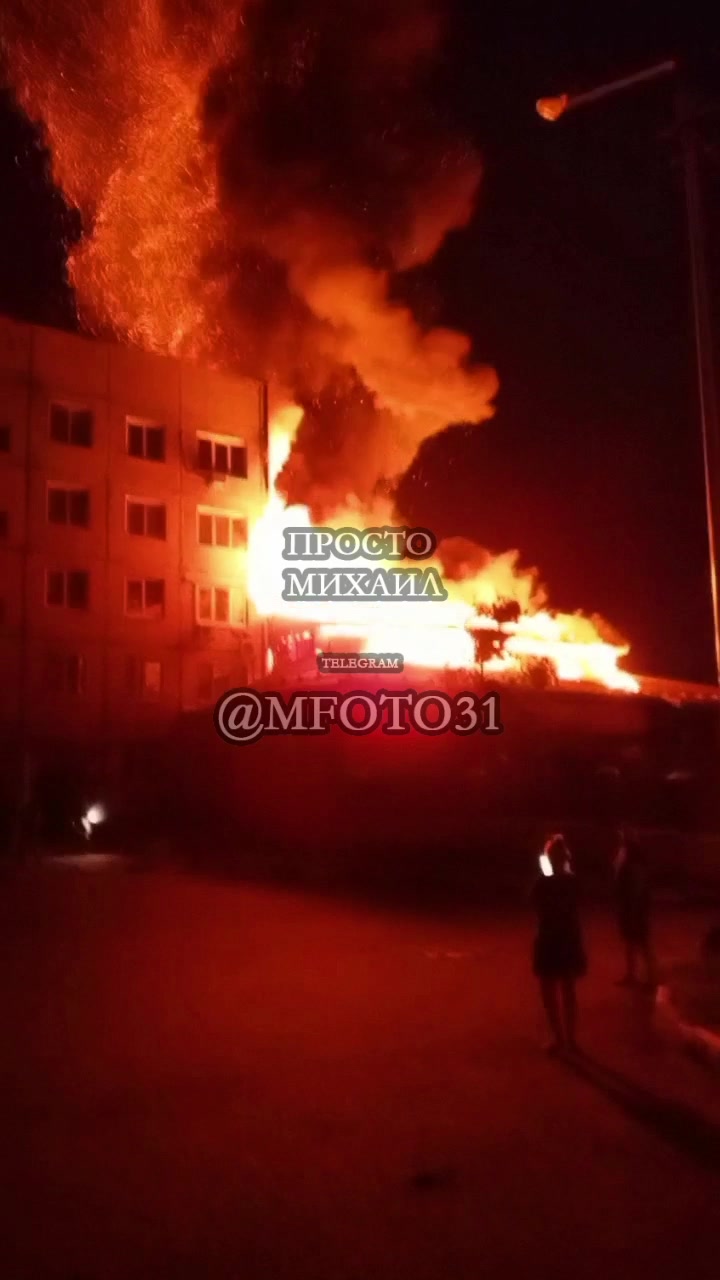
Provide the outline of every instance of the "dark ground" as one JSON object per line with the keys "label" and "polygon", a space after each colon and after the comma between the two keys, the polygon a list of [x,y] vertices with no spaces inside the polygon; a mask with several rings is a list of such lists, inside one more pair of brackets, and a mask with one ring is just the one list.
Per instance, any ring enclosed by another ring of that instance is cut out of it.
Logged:
{"label": "dark ground", "polygon": [[[583,987],[585,1061],[574,1068],[542,1056],[536,994],[529,970],[530,919],[500,909],[434,916],[160,871],[134,872],[89,860],[84,869],[58,864],[5,875],[0,883],[0,1005],[4,1023],[0,1099],[5,1162],[2,1280],[131,1280],[135,1277],[186,1277],[438,1280],[485,1277],[717,1276],[720,1175],[720,1085],[661,1041],[647,997],[618,991],[613,984],[620,962],[612,924],[602,912],[588,922],[592,970]],[[694,950],[708,916],[666,909],[658,926],[660,948],[666,961]]]}

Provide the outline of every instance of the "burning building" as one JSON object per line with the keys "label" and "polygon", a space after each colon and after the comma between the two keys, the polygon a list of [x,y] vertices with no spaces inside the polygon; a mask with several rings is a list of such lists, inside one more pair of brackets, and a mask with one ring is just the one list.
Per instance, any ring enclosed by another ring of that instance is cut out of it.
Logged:
{"label": "burning building", "polygon": [[[544,672],[548,681],[592,682],[611,689],[634,690],[638,684],[617,665],[628,649],[593,619],[551,612],[536,572],[523,569],[516,550],[494,554],[453,537],[440,544],[433,565],[449,591],[443,601],[354,603],[283,601],[279,544],[284,526],[402,524],[396,504],[397,485],[423,441],[453,422],[480,424],[493,414],[498,381],[494,370],[476,360],[469,338],[451,328],[419,322],[409,302],[409,284],[451,233],[466,226],[472,214],[483,168],[478,153],[454,126],[437,94],[433,76],[443,28],[434,0],[352,0],[342,11],[319,0],[282,4],[275,0],[131,0],[120,6],[113,0],[58,0],[42,15],[29,0],[10,0],[0,20],[3,54],[19,103],[45,132],[55,182],[82,216],[83,234],[67,255],[81,328],[120,343],[110,365],[181,357],[187,382],[225,376],[200,372],[206,366],[272,389],[268,504],[228,519],[236,579],[247,580],[249,618],[282,620],[294,646],[333,647],[352,639],[361,649],[404,653],[407,663],[430,668],[482,669],[497,676]],[[163,404],[156,415],[182,437],[184,427]],[[218,522],[211,510],[196,527],[214,540]],[[248,550],[231,541],[248,518]],[[246,423],[244,407],[228,417]]]}
{"label": "burning building", "polygon": [[[440,540],[431,559],[446,599],[295,600],[282,597],[284,530],[405,525],[400,483],[424,442],[453,423],[479,428],[493,415],[499,380],[466,335],[437,320],[423,293],[423,272],[451,233],[462,232],[472,217],[483,169],[477,150],[457,129],[434,76],[443,37],[436,0],[51,0],[7,0],[0,18],[0,55],[18,102],[43,133],[55,185],[80,215],[82,235],[68,246],[67,269],[82,338],[5,322],[0,333],[0,565],[2,694],[4,719],[42,736],[123,739],[170,720],[173,728],[141,780],[172,779],[147,810],[186,819],[180,801],[197,801],[201,830],[211,807],[265,836],[273,821],[297,844],[297,812],[314,813],[306,839],[322,829],[340,842],[350,824],[360,846],[369,839],[366,778],[385,778],[387,814],[395,813],[399,777],[423,807],[442,769],[444,814],[426,828],[431,837],[474,842],[479,794],[484,805],[556,814],[574,803],[627,811],[628,790],[697,773],[693,743],[708,760],[705,730],[667,698],[633,696],[640,684],[621,664],[630,647],[598,619],[554,611],[539,577],[514,547],[487,549],[456,535]],[[300,769],[289,739],[263,743],[240,763],[215,734],[207,708],[227,686],[320,676],[316,651],[399,653],[408,678],[463,687],[488,677],[508,682],[502,745],[480,759],[474,742],[429,738],[397,751],[392,740],[314,744]]]}
{"label": "burning building", "polygon": [[31,739],[118,741],[154,732],[183,710],[209,705],[229,683],[247,683],[262,673],[264,660],[263,626],[245,589],[248,529],[266,499],[266,401],[264,384],[131,348],[0,318],[0,674],[0,719],[6,727],[21,724]]}

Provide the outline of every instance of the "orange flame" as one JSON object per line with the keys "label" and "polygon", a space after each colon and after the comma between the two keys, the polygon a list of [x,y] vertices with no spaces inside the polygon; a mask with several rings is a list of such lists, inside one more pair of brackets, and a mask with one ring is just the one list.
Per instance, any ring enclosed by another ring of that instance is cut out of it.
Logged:
{"label": "orange flame", "polygon": [[[409,310],[391,299],[391,272],[430,260],[449,230],[469,221],[480,172],[475,155],[443,156],[440,180],[423,184],[384,249],[383,267],[368,268],[361,229],[315,205],[309,184],[289,214],[274,218],[253,205],[239,246],[222,217],[218,188],[216,140],[202,131],[200,103],[213,70],[230,62],[233,85],[245,88],[238,54],[246,47],[243,5],[216,0],[174,5],[162,0],[58,0],[44,8],[32,0],[11,0],[0,15],[0,36],[19,100],[32,118],[43,122],[52,151],[54,178],[83,214],[86,236],[70,256],[70,270],[84,324],[91,329],[109,329],[149,350],[232,361],[236,336],[223,330],[223,300],[238,247],[259,246],[285,270],[294,295],[313,316],[312,355],[357,371],[378,405],[394,415],[394,432],[385,439],[377,475],[395,477],[409,464],[421,440],[452,421],[480,421],[491,415],[497,380],[492,369],[468,366],[469,342],[463,335],[446,329],[422,330]],[[530,658],[546,659],[563,681],[593,680],[609,688],[636,689],[637,682],[617,666],[627,648],[605,642],[591,620],[545,610],[534,574],[520,570],[516,552],[498,556],[470,581],[448,582],[447,601],[287,603],[280,596],[284,526],[310,526],[307,507],[285,508],[273,485],[269,501],[252,528],[248,559],[249,591],[258,614],[314,621],[327,641],[354,628],[364,649],[404,652],[408,662],[460,669],[475,665],[475,632],[498,627],[477,610],[511,598],[521,606],[520,620],[503,628],[507,643],[485,666],[498,672],[516,671]],[[358,66],[377,70],[409,43],[411,59],[433,42],[433,23],[424,29],[413,16],[397,45],[369,37],[370,62]],[[277,475],[288,455],[302,412],[292,405],[275,418],[271,442],[273,475]],[[360,527],[393,522],[387,510],[336,512],[335,523]],[[542,108],[549,119],[568,104],[560,99]],[[291,75],[300,75],[306,60],[300,48]]]}
{"label": "orange flame", "polygon": [[[542,598],[533,575],[518,569],[515,554],[500,555],[471,580],[456,583],[446,580],[448,600],[369,600],[286,601],[281,598],[284,528],[312,528],[312,521],[307,506],[285,507],[274,484],[290,452],[303,412],[296,406],[286,406],[273,420],[270,435],[270,497],[251,530],[248,554],[248,589],[256,611],[263,616],[316,625],[320,641],[331,647],[333,640],[355,638],[362,652],[402,653],[407,665],[462,670],[476,667],[475,632],[482,630],[501,632],[492,617],[477,613],[478,604],[487,608],[511,597],[523,606],[519,621],[502,624],[505,641],[501,652],[484,663],[484,671],[499,676],[518,672],[529,658],[549,662],[560,682],[591,682],[613,690],[638,691],[638,680],[617,666],[630,647],[604,642],[593,621],[580,615],[554,614],[533,604]],[[333,527],[367,527],[395,523],[390,514],[378,510],[337,512],[331,522]],[[377,567],[377,562],[357,559],[352,567]],[[346,562],[330,560],[323,567],[347,568]]]}

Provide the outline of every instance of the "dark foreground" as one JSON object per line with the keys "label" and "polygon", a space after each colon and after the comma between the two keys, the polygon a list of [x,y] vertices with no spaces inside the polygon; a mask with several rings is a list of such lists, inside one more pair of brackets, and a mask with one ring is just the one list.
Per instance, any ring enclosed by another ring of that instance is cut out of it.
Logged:
{"label": "dark foreground", "polygon": [[[0,1004],[3,1021],[0,1103],[6,1182],[2,1198],[3,1280],[131,1280],[135,1277],[346,1280],[475,1280],[479,1277],[717,1276],[720,1179],[720,1088],[715,1079],[664,1045],[654,1028],[649,1000],[613,988],[619,961],[612,924],[600,916],[588,928],[593,970],[583,986],[585,1060],[574,1066],[548,1060],[537,1050],[541,1031],[528,963],[530,921],[489,911],[468,919],[411,914],[202,879],[88,866],[84,871],[58,865],[0,881]],[[675,913],[660,922],[660,949],[670,958],[692,947],[703,920]]]}

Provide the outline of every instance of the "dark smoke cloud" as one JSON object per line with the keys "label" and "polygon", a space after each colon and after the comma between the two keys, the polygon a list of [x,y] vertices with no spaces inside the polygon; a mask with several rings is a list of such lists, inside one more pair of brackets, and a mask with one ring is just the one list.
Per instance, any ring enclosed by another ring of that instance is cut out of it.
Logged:
{"label": "dark smoke cloud", "polygon": [[256,252],[256,287],[231,289],[229,329],[239,320],[243,333],[258,321],[253,297],[276,317],[266,351],[271,374],[290,387],[306,409],[292,461],[281,481],[288,498],[317,508],[344,502],[350,493],[367,502],[381,480],[401,475],[423,439],[453,420],[487,418],[497,382],[489,369],[467,370],[468,344],[460,335],[441,330],[422,332],[407,310],[389,301],[394,274],[430,260],[449,229],[468,221],[480,174],[479,158],[442,121],[431,100],[430,76],[440,34],[437,13],[429,0],[352,0],[337,6],[322,0],[266,0],[247,9],[242,42],[235,56],[211,74],[204,103],[205,135],[215,149],[228,237],[244,255],[250,243]]}

